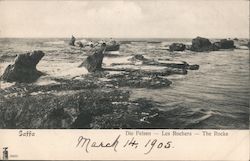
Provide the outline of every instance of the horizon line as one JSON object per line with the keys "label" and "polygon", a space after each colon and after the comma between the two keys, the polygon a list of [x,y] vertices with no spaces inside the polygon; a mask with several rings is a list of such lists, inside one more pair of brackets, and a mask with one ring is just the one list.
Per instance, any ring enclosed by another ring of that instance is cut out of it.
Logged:
{"label": "horizon line", "polygon": [[[211,39],[236,39],[234,38],[243,39],[250,39],[250,36],[246,37],[236,37],[238,36],[230,37],[212,37],[202,36],[186,37],[111,37],[113,36],[107,37],[108,36],[100,37],[78,37],[73,35],[74,37],[79,38],[96,39],[102,38],[105,39],[110,39],[108,38],[117,39],[190,39],[198,37],[208,38]],[[71,38],[71,36],[67,37],[55,37],[57,36],[53,37],[11,37],[13,36],[7,37],[1,37],[0,35],[0,39],[8,38],[12,38],[16,39],[20,38],[35,39],[37,38],[38,39],[57,38]]]}

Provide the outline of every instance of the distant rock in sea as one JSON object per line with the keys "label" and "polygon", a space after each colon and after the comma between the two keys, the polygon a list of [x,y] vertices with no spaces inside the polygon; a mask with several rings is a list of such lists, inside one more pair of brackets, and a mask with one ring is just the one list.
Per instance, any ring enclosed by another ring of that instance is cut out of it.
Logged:
{"label": "distant rock in sea", "polygon": [[120,48],[120,44],[113,44],[109,45],[109,43],[106,47],[106,51],[118,51]]}
{"label": "distant rock in sea", "polygon": [[192,40],[192,45],[190,49],[192,51],[200,52],[209,51],[214,51],[219,49],[214,45],[211,43],[209,39],[200,37],[197,37]]}
{"label": "distant rock in sea", "polygon": [[74,46],[75,46],[75,41],[77,39],[73,36],[72,36],[70,41],[69,44],[69,45]]}
{"label": "distant rock in sea", "polygon": [[104,55],[105,49],[106,49],[106,45],[105,43],[101,46],[100,50],[98,50],[94,51],[94,53],[86,58],[85,61],[78,67],[82,67],[82,66],[86,68],[89,72],[94,72],[100,70],[102,70],[102,63]]}
{"label": "distant rock in sea", "polygon": [[184,51],[186,49],[186,45],[181,43],[173,43],[169,46],[169,50],[172,51]]}
{"label": "distant rock in sea", "polygon": [[38,79],[42,74],[42,72],[38,71],[36,68],[36,66],[45,54],[41,51],[34,51],[31,53],[21,54],[16,57],[14,64],[8,66],[5,70],[1,78],[2,79],[8,82],[32,82]]}
{"label": "distant rock in sea", "polygon": [[215,42],[214,45],[215,46],[219,49],[234,49],[235,48],[234,41],[232,40],[222,39],[218,42]]}

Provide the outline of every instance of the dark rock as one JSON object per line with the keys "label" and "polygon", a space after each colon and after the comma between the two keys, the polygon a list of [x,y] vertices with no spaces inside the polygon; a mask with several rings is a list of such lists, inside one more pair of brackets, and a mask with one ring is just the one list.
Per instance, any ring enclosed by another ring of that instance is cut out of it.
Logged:
{"label": "dark rock", "polygon": [[45,54],[41,51],[34,51],[31,53],[21,54],[16,57],[14,64],[8,66],[5,70],[1,78],[6,81],[11,82],[32,82],[39,78],[42,74],[41,72],[36,69],[36,66]]}
{"label": "dark rock", "polygon": [[85,111],[81,113],[74,122],[71,126],[71,128],[77,129],[81,128],[82,129],[90,128],[90,124],[92,120],[92,115],[91,113],[87,111],[86,113]]}
{"label": "dark rock", "polygon": [[215,42],[212,44],[215,48],[220,49],[221,47],[221,43],[219,42]]}
{"label": "dark rock", "polygon": [[134,55],[132,58],[131,58],[128,60],[133,62],[136,61],[140,60],[138,61],[144,61],[149,59],[146,59],[143,55],[139,54]]}
{"label": "dark rock", "polygon": [[73,36],[72,36],[70,41],[69,44],[69,45],[74,46],[75,46],[75,41],[77,39]]}
{"label": "dark rock", "polygon": [[131,75],[136,76],[151,77],[156,76],[166,76],[174,74],[180,74],[184,75],[187,74],[187,70],[185,69],[172,68],[166,67],[166,68],[158,70],[142,70],[138,69],[124,68],[118,68],[120,69],[112,68],[105,68],[102,70],[109,71],[120,71],[127,72]]}
{"label": "dark rock", "polygon": [[213,51],[218,49],[213,45],[212,44],[209,40],[209,39],[204,38],[200,37],[196,37],[196,38],[192,40],[192,44],[191,49],[193,51],[199,52],[208,51]]}
{"label": "dark rock", "polygon": [[234,43],[234,41],[232,40],[231,40],[224,39],[220,40],[220,49],[230,49],[235,48]]}
{"label": "dark rock", "polygon": [[136,77],[127,77],[122,80],[119,80],[119,86],[125,86],[137,88],[150,88],[155,89],[165,87],[171,86],[172,82],[165,78],[161,78],[161,77],[156,76],[154,77],[144,77],[133,79]]}
{"label": "dark rock", "polygon": [[235,48],[234,41],[232,40],[223,39],[218,42],[213,43],[213,46],[217,48],[218,49],[231,49]]}
{"label": "dark rock", "polygon": [[115,109],[113,113],[109,113],[104,115],[95,117],[92,124],[92,128],[107,129],[113,128],[116,129],[124,128],[127,129],[139,129],[152,128],[156,128],[165,127],[161,125],[162,123],[166,124],[166,115],[164,111],[161,111],[157,108],[161,106],[156,102],[142,98],[139,99],[134,101],[126,105],[128,107],[126,108],[122,107],[118,108]]}
{"label": "dark rock", "polygon": [[120,48],[120,44],[113,44],[111,45],[107,45],[106,47],[106,51],[118,51]]}
{"label": "dark rock", "polygon": [[79,41],[75,43],[77,44],[77,45],[82,48],[83,47],[85,46],[82,44],[83,43]]}
{"label": "dark rock", "polygon": [[239,39],[237,38],[232,39],[235,41],[239,41]]}
{"label": "dark rock", "polygon": [[94,72],[100,70],[98,71],[102,70],[102,63],[103,59],[106,46],[106,44],[103,44],[99,50],[95,51],[94,52],[92,55],[88,56],[85,60],[80,66],[80,67],[83,66],[90,72]]}
{"label": "dark rock", "polygon": [[170,45],[169,48],[170,51],[184,51],[186,49],[186,45],[181,43],[174,43]]}
{"label": "dark rock", "polygon": [[[186,70],[197,70],[199,69],[199,65],[195,64],[196,65],[191,65],[184,61],[179,63],[175,62],[160,62],[153,59],[148,59],[146,58],[142,55],[138,54],[127,60],[131,61],[133,62],[127,63],[114,63],[110,64],[113,66],[126,65],[134,65],[134,61],[142,61],[143,66],[144,65],[161,66],[168,67],[167,71],[169,72],[167,73],[178,74],[186,74]],[[125,69],[121,71],[134,71],[131,69]],[[159,71],[156,71],[156,73],[159,73]],[[178,69],[173,69],[176,68]]]}
{"label": "dark rock", "polygon": [[43,126],[50,129],[53,128],[68,128],[72,123],[72,119],[70,115],[62,108],[57,108],[59,109],[54,109],[49,113],[45,116],[43,124]]}
{"label": "dark rock", "polygon": [[196,65],[189,65],[188,64],[187,69],[192,70],[198,70],[199,69],[199,65],[195,64]]}
{"label": "dark rock", "polygon": [[155,89],[157,88],[168,87],[172,82],[165,78],[159,77],[169,74],[166,72],[167,73],[161,72],[163,73],[151,72],[151,73],[147,71],[132,71],[132,72],[116,74],[112,75],[108,75],[107,78],[110,79],[109,83],[110,83],[114,86],[126,87],[141,88],[151,88]]}
{"label": "dark rock", "polygon": [[[162,63],[154,60],[144,59],[143,64],[146,65],[151,65],[164,66],[169,68],[169,70],[172,68],[183,69],[181,70],[183,71],[179,73],[184,73],[182,72],[186,73],[185,70],[189,69],[190,70],[197,70],[199,69],[199,65],[191,65],[184,61],[181,63]],[[174,74],[176,74],[175,71]]]}
{"label": "dark rock", "polygon": [[142,55],[138,55],[140,54],[136,55],[135,54],[134,58],[140,60],[145,60],[144,56]]}

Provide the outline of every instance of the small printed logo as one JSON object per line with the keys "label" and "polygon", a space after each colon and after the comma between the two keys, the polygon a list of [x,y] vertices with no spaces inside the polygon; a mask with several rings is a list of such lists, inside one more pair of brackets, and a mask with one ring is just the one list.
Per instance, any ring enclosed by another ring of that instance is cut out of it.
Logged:
{"label": "small printed logo", "polygon": [[4,147],[3,150],[3,160],[8,160],[8,147]]}

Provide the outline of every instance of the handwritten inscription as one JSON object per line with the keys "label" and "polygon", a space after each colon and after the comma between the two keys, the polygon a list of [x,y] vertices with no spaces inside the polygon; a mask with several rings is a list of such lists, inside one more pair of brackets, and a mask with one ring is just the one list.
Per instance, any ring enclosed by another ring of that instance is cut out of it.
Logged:
{"label": "handwritten inscription", "polygon": [[108,148],[116,152],[118,151],[118,147],[122,149],[125,148],[130,148],[134,149],[141,148],[145,149],[145,150],[144,154],[146,155],[152,152],[152,150],[157,149],[166,149],[173,148],[172,141],[163,141],[165,142],[160,141],[157,139],[150,139],[145,142],[142,143],[135,139],[137,138],[133,137],[129,139],[124,139],[127,141],[121,141],[121,135],[118,135],[116,138],[109,142],[99,141],[99,142],[92,140],[94,139],[83,137],[85,136],[79,136],[77,141],[76,148],[83,148],[87,154],[88,153],[92,150],[90,149],[98,149],[103,148],[107,149]]}
{"label": "handwritten inscription", "polygon": [[84,148],[87,153],[89,152],[90,148],[112,148],[116,153],[117,151],[116,149],[119,143],[120,134],[114,141],[110,142],[105,142],[107,143],[102,142],[98,142],[100,143],[91,140],[90,138],[86,138],[82,136],[81,135],[78,139],[78,142],[76,146],[77,147],[79,147]]}

